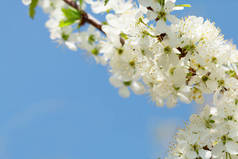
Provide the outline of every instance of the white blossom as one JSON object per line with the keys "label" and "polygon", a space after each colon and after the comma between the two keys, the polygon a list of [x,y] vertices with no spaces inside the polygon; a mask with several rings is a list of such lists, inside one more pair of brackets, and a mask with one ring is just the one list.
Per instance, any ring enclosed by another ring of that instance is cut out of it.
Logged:
{"label": "white blossom", "polygon": [[31,0],[22,0],[22,3],[25,5],[29,5],[31,2]]}
{"label": "white blossom", "polygon": [[197,115],[191,115],[190,122],[185,129],[179,131],[176,136],[176,143],[172,147],[169,154],[170,159],[174,158],[179,159],[191,158],[211,159],[209,158],[220,159],[229,159],[234,157],[238,155],[238,107],[238,101],[237,103],[238,95],[237,90],[230,90],[219,97],[216,101],[216,105],[212,106],[208,106],[204,107],[202,112]]}
{"label": "white blossom", "polygon": [[[204,95],[208,94],[213,96],[213,106],[205,106],[201,113],[192,115],[185,129],[179,131],[176,136],[176,142],[171,148],[167,159],[238,159],[238,71],[237,67],[238,61],[238,50],[231,42],[224,40],[219,28],[213,23],[200,17],[192,16],[178,18],[170,12],[177,10],[182,10],[184,5],[176,5],[176,0],[139,0],[139,6],[131,0],[85,0],[83,5],[78,7],[84,11],[89,6],[93,14],[104,13],[106,22],[96,28],[86,25],[81,11],[68,6],[63,0],[39,0],[38,4],[49,17],[46,26],[49,30],[51,39],[66,46],[71,50],[76,51],[80,48],[86,51],[99,63],[107,67],[111,75],[109,80],[112,85],[117,88],[119,95],[126,98],[130,96],[131,91],[138,95],[147,93],[151,95],[151,99],[159,106],[167,105],[169,107],[174,107],[180,101],[187,103],[194,101],[200,104],[204,104]],[[23,4],[29,5],[32,0],[22,0]]]}
{"label": "white blossom", "polygon": [[[153,0],[149,1],[145,0],[140,0],[140,5],[138,6],[131,1],[121,0],[110,0],[106,3],[102,0],[86,0],[82,8],[91,7],[93,12],[98,13],[109,11],[105,16],[107,24],[102,25],[102,30],[106,35],[106,37],[98,31],[92,26],[77,33],[77,25],[81,22],[80,18],[67,25],[60,24],[68,21],[65,11],[76,12],[61,0],[39,0],[39,4],[45,12],[49,14],[49,19],[46,23],[46,27],[50,30],[50,38],[74,51],[80,48],[86,50],[99,63],[103,65],[107,65],[112,75],[117,77],[123,82],[140,82],[136,86],[134,83],[131,87],[136,94],[150,93],[153,100],[159,105],[164,105],[166,102],[169,107],[175,106],[179,100],[189,103],[193,100],[200,104],[204,102],[204,94],[212,94],[218,91],[224,91],[238,88],[237,71],[238,52],[233,44],[224,40],[220,32],[213,23],[200,17],[191,16],[179,19],[169,13],[179,8],[175,3],[175,0],[168,0],[162,1]],[[129,91],[123,88],[123,92],[129,96]],[[155,20],[155,25],[150,21]],[[168,19],[171,23],[165,23]]]}

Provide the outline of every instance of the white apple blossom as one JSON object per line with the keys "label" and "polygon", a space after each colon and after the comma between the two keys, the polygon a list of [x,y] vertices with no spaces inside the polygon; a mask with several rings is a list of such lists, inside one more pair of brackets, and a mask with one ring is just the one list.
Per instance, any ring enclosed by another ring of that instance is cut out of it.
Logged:
{"label": "white apple blossom", "polygon": [[176,142],[171,148],[168,159],[187,159],[185,158],[194,159],[200,158],[203,159],[225,159],[236,158],[238,155],[238,95],[237,90],[231,90],[220,96],[221,97],[216,96],[214,102],[214,106],[208,106],[204,107],[202,112],[197,115],[191,115],[190,122],[185,129],[179,130],[176,136]]}
{"label": "white apple blossom", "polygon": [[[168,107],[176,106],[178,99],[189,104],[193,99],[198,103],[203,103],[204,99],[204,94],[212,94],[219,90],[223,92],[232,89],[238,88],[238,82],[236,72],[236,64],[238,60],[238,52],[235,47],[231,43],[224,40],[223,37],[213,23],[200,17],[191,16],[179,19],[169,13],[178,9],[175,0],[139,0],[140,5],[138,6],[131,1],[121,0],[111,0],[107,1],[99,0],[86,0],[81,8],[83,9],[87,6],[90,6],[93,12],[98,13],[110,11],[105,17],[106,23],[101,26],[101,31],[105,33],[106,37],[91,26],[86,29],[80,29],[80,33],[78,26],[85,23],[82,13],[70,7],[62,0],[39,0],[39,4],[50,17],[45,26],[49,29],[51,39],[65,45],[70,49],[75,51],[79,48],[86,50],[89,54],[93,56],[98,63],[109,66],[109,70],[113,76],[118,77],[122,82],[129,81],[134,82],[138,80],[145,90],[143,93],[149,92],[153,100],[160,106],[166,103]],[[156,21],[155,26],[150,20]],[[172,23],[166,23],[167,19]],[[128,96],[129,92],[124,90]]]}
{"label": "white apple blossom", "polygon": [[[169,107],[173,107],[177,104],[178,100],[187,103],[194,101],[200,104],[204,104],[204,95],[208,94],[213,95],[214,101],[212,106],[206,106],[200,114],[192,115],[189,123],[185,129],[179,131],[176,136],[176,142],[171,148],[168,159],[238,159],[238,68],[238,52],[235,46],[231,42],[224,40],[223,36],[218,28],[211,22],[200,17],[192,16],[185,17],[180,19],[170,13],[173,11],[183,9],[184,5],[176,5],[176,0],[139,0],[139,6],[131,0],[85,0],[82,6],[79,1],[63,0],[38,0],[38,4],[49,17],[46,26],[50,32],[50,38],[55,41],[66,46],[71,50],[75,51],[79,48],[84,50],[95,59],[97,63],[107,66],[111,75],[109,80],[112,85],[119,89],[119,95],[126,98],[130,96],[130,90],[138,95],[147,93],[151,95],[152,100],[159,106],[167,105]],[[103,13],[106,21],[102,24],[97,21],[84,11],[89,6],[93,14]],[[23,4],[27,5],[36,0],[22,0]]]}
{"label": "white apple blossom", "polygon": [[85,0],[86,3],[90,4],[93,12],[96,13],[109,12],[111,10],[115,11],[117,13],[122,13],[126,12],[126,11],[131,9],[133,7],[132,2],[132,0],[127,1],[125,0]]}
{"label": "white apple blossom", "polygon": [[[145,0],[139,0],[140,4],[147,8],[148,11],[147,14],[148,19],[153,20],[154,20],[165,23],[168,19],[171,22],[175,22],[179,19],[175,18],[177,17],[169,13],[173,11],[178,9],[177,8],[175,5],[176,0],[164,0],[166,1],[158,0],[149,0],[151,1]],[[162,23],[158,23],[158,25],[160,24]]]}
{"label": "white apple blossom", "polygon": [[138,95],[143,94],[144,94],[146,90],[145,90],[144,86],[141,82],[137,81],[122,81],[121,78],[115,75],[113,75],[109,80],[112,85],[118,88],[119,88],[119,95],[126,98],[130,96],[129,86],[133,92]]}

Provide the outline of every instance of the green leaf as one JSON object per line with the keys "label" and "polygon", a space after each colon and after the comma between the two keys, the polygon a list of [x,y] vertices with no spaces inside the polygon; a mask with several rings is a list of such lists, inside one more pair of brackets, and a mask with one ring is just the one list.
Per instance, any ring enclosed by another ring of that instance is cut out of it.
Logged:
{"label": "green leaf", "polygon": [[74,20],[69,19],[67,20],[61,20],[59,24],[59,27],[62,27],[60,28],[71,25],[76,21]]}
{"label": "green leaf", "polygon": [[81,16],[79,11],[73,8],[62,8],[62,12],[63,12],[65,17],[68,19],[79,19]]}
{"label": "green leaf", "polygon": [[76,21],[81,19],[81,15],[79,11],[75,9],[71,8],[62,8],[62,11],[64,15],[66,18],[66,19],[60,21],[59,26],[60,27],[62,28],[63,27],[71,25]]}
{"label": "green leaf", "polygon": [[176,7],[191,7],[191,5],[189,4],[179,4],[181,5],[176,5]]}
{"label": "green leaf", "polygon": [[106,6],[108,4],[109,0],[104,0],[104,6]]}
{"label": "green leaf", "polygon": [[83,3],[83,0],[79,0],[80,7],[82,7]]}
{"label": "green leaf", "polygon": [[35,9],[37,6],[39,0],[32,0],[30,5],[29,8],[29,16],[33,19],[34,19],[35,13]]}

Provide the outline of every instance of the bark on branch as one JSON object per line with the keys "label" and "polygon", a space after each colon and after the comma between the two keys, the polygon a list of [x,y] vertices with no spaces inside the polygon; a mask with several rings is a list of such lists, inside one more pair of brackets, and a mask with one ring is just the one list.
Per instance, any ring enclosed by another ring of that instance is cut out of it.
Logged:
{"label": "bark on branch", "polygon": [[[81,20],[79,25],[81,26],[85,24],[86,23],[87,23],[93,26],[103,33],[105,36],[106,34],[102,29],[102,25],[99,21],[94,18],[89,14],[80,8],[78,4],[73,0],[63,0],[65,3],[72,7],[81,12]],[[121,37],[120,36],[120,41],[123,47],[124,43],[125,45],[125,40]]]}
{"label": "bark on branch", "polygon": [[93,26],[103,33],[104,35],[105,33],[102,29],[102,24],[99,22],[94,18],[79,7],[79,6],[75,1],[71,0],[62,0],[70,6],[81,12],[81,17],[82,15],[81,19],[82,17],[80,24],[78,25],[85,25],[83,24],[87,23]]}

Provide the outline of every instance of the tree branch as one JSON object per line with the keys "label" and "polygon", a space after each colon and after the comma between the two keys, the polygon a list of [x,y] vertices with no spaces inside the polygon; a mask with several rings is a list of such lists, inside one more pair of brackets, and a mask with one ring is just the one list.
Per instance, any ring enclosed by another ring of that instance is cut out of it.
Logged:
{"label": "tree branch", "polygon": [[80,24],[78,25],[85,25],[83,24],[87,23],[93,26],[103,33],[104,34],[106,35],[104,31],[102,29],[102,24],[99,22],[94,18],[87,13],[79,7],[77,3],[75,1],[71,0],[62,0],[66,3],[77,10],[81,12],[81,14],[82,18]]}
{"label": "tree branch", "polygon": [[[81,12],[81,17],[82,15],[81,19],[82,18],[80,23],[79,25],[81,26],[85,24],[86,23],[87,23],[93,26],[103,33],[105,36],[106,34],[102,29],[102,24],[99,22],[89,14],[80,8],[76,2],[72,0],[62,0],[66,3],[77,10]],[[121,37],[120,38],[120,42],[122,45],[123,46],[125,44],[125,40]]]}

